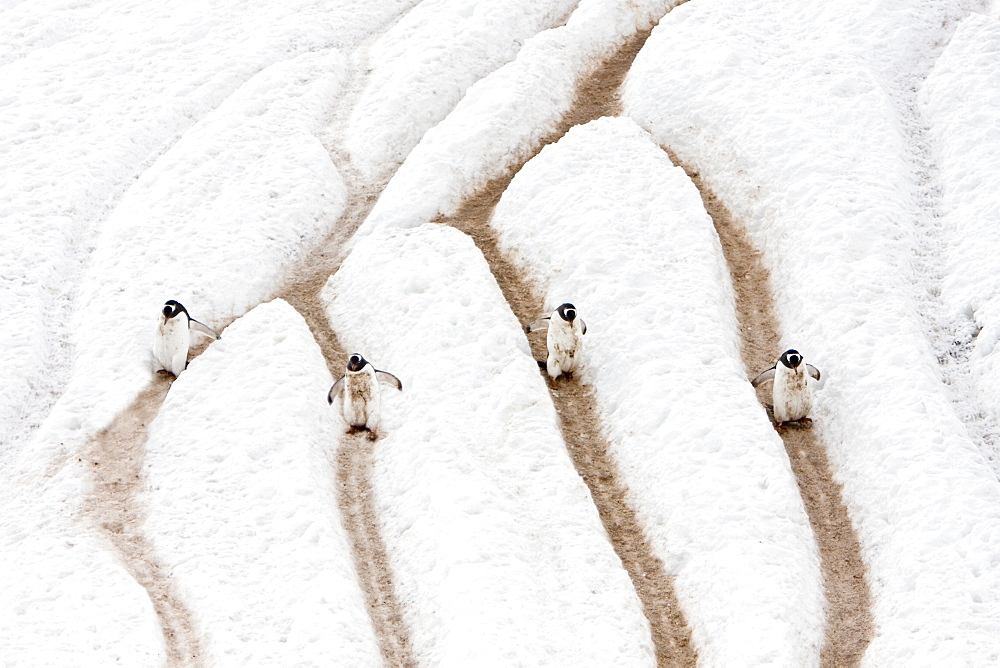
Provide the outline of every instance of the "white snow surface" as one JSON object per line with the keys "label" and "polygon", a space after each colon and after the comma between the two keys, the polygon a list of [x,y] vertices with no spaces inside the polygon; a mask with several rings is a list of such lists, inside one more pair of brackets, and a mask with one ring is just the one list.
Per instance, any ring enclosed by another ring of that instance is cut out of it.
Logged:
{"label": "white snow surface", "polygon": [[938,373],[936,354],[929,344],[913,259],[920,249],[916,225],[932,217],[922,199],[915,101],[905,95],[934,57],[934,36],[946,41],[948,22],[963,11],[960,3],[854,3],[817,7],[763,1],[691,3],[666,16],[638,56],[623,88],[627,112],[696,171],[744,225],[770,271],[785,348],[795,346],[827,374],[827,384],[816,398],[815,416],[861,544],[872,590],[877,633],[866,653],[864,665],[990,665],[1000,658],[1000,484],[959,419]]}
{"label": "white snow surface", "polygon": [[529,157],[556,128],[574,101],[577,81],[588,76],[634,34],[651,26],[676,3],[672,0],[651,0],[625,3],[608,0],[582,0],[565,25],[541,33],[527,41],[514,60],[476,83],[444,121],[427,131],[388,184],[372,212],[357,234],[361,237],[383,227],[416,226],[455,212],[463,199]]}
{"label": "white snow surface", "polygon": [[571,301],[587,324],[582,379],[593,387],[622,480],[658,557],[676,578],[677,596],[686,614],[701,665],[818,665],[824,626],[824,602],[818,552],[785,450],[750,386],[741,361],[733,292],[719,240],[694,184],[638,126],[629,119],[605,118],[574,129],[525,165],[502,196],[491,223],[506,254],[541,287],[546,310]]}
{"label": "white snow surface", "polygon": [[173,385],[150,429],[144,471],[147,492],[137,501],[149,508],[144,528],[159,559],[196,623],[205,665],[282,666],[372,666],[381,664],[381,656],[357,578],[348,539],[339,517],[334,460],[340,425],[325,399],[332,381],[320,351],[302,317],[280,298],[257,307],[228,327],[224,338],[198,357]]}
{"label": "white snow surface", "polygon": [[0,155],[3,194],[0,203],[0,298],[8,324],[0,327],[0,348],[5,352],[0,378],[0,443],[18,440],[41,422],[67,381],[75,357],[70,324],[79,307],[76,291],[101,225],[136,178],[190,129],[262,69],[311,51],[351,47],[405,6],[402,0],[332,2],[305,0],[275,3],[223,0],[202,5],[178,0],[74,1],[44,0],[5,4],[0,11]]}
{"label": "white snow surface", "polygon": [[586,487],[574,469],[559,431],[556,414],[523,332],[478,250],[467,236],[449,227],[426,225],[411,230],[383,232],[360,242],[322,291],[328,316],[343,346],[366,357],[377,368],[395,374],[403,382],[403,392],[383,391],[381,436],[374,446],[373,491],[415,658],[420,665],[505,665],[598,666],[655,664],[649,626],[627,573],[613,550]]}
{"label": "white snow surface", "polygon": [[315,134],[343,75],[343,61],[336,51],[322,51],[282,62],[258,74],[192,129],[134,183],[105,224],[78,292],[79,309],[74,319],[73,336],[77,358],[71,380],[21,461],[22,469],[36,470],[84,441],[110,421],[144,387],[155,367],[150,352],[160,305],[169,298],[182,302],[193,317],[221,332],[226,322],[276,294],[290,267],[330,230],[343,208],[346,195],[339,174]]}
{"label": "white snow surface", "polygon": [[1000,259],[995,251],[1000,242],[1000,19],[974,13],[962,22],[921,89],[921,101],[941,175],[943,224],[950,240],[941,297],[960,332],[963,325],[975,332],[974,354],[970,356],[970,366],[980,399],[996,419],[1000,416],[1000,352],[996,347],[1000,337]]}
{"label": "white snow surface", "polygon": [[63,497],[65,486],[56,493],[35,480],[32,486],[5,487],[0,508],[0,660],[9,668],[37,666],[89,666],[118,665],[138,668],[165,665],[166,651],[162,629],[146,590],[133,577],[104,540],[82,525],[79,517],[69,517]]}
{"label": "white snow surface", "polygon": [[[153,369],[151,347],[160,305],[170,297],[182,301],[196,318],[221,331],[226,322],[276,293],[290,267],[324,236],[341,211],[345,196],[340,178],[315,134],[343,75],[342,57],[328,49],[298,56],[262,71],[188,132],[134,183],[104,225],[77,294],[71,331],[75,365],[62,371],[70,379],[41,427],[21,443],[7,442],[4,448],[3,532],[6,536],[7,575],[13,582],[7,593],[42,602],[4,621],[25,641],[63,635],[65,640],[34,643],[53,655],[73,657],[67,646],[86,643],[90,665],[104,665],[121,656],[145,666],[163,649],[163,636],[148,598],[107,543],[95,543],[89,519],[79,513],[90,492],[91,475],[81,459],[89,441],[149,383]],[[39,562],[60,564],[55,581],[36,578]],[[73,641],[74,619],[89,620]],[[46,344],[36,341],[34,354],[44,358]]]}
{"label": "white snow surface", "polygon": [[500,66],[512,60],[526,40],[540,31],[562,22],[577,4],[577,0],[424,0],[373,44],[369,53],[370,75],[365,89],[351,113],[345,142],[354,164],[371,178],[380,181],[399,165],[425,132],[439,122],[461,99],[470,86]]}
{"label": "white snow surface", "polygon": [[[172,297],[224,335],[177,380],[157,421],[150,462],[162,457],[200,482],[170,477],[148,496],[151,541],[175,567],[212,655],[285,663],[292,654],[318,663],[343,650],[371,665],[371,621],[360,618],[326,468],[343,426],[322,400],[329,378],[299,319],[274,299],[355,198],[351,174],[395,174],[358,236],[358,249],[328,295],[343,340],[404,379],[404,394],[385,391],[384,437],[375,444],[376,488],[385,542],[403,581],[400,598],[417,656],[426,663],[652,664],[648,624],[561,444],[553,410],[522,335],[471,244],[453,231],[421,227],[535,153],[574,101],[575,84],[636,32],[660,21],[626,82],[628,115],[699,174],[745,227],[769,269],[785,346],[799,347],[826,375],[814,415],[862,545],[878,628],[864,665],[993,665],[1000,662],[1000,486],[983,453],[1000,460],[969,415],[998,428],[996,284],[998,3],[975,0],[852,0],[835,4],[724,0],[674,1],[583,0],[559,28],[571,2],[501,3],[489,0],[382,0],[188,3],[175,0],[0,0],[0,582],[0,663],[10,666],[163,665],[167,646],[150,597],[86,507],[94,495],[87,444],[150,383],[150,345],[160,304]],[[727,662],[733,648],[760,644],[732,662],[814,663],[818,637],[815,556],[775,440],[738,369],[727,278],[689,183],[622,121],[584,128],[534,162],[504,199],[506,244],[527,244],[522,258],[552,303],[574,299],[589,325],[586,381],[595,386],[611,439],[633,487],[629,491],[676,581],[703,662]],[[630,176],[612,201],[640,223],[663,220],[685,244],[688,261],[654,229],[641,230],[672,264],[636,250],[636,266],[615,256],[639,228],[611,242],[599,228],[620,229],[594,194],[545,166],[578,142],[595,142],[574,159],[580,182],[612,178],[590,152],[613,135],[625,143],[605,149]],[[189,413],[211,434],[210,414],[232,420],[222,468],[213,469],[193,443],[168,440],[166,422],[183,429]],[[537,232],[509,216],[553,209],[543,201],[522,201],[540,192],[583,198],[594,207]],[[245,528],[251,506],[264,523],[227,542],[208,540],[207,526]],[[703,482],[688,498],[651,478],[678,479],[675,462]],[[266,422],[290,437],[279,445],[242,450],[265,436],[251,426]],[[278,626],[262,607],[236,608],[273,592],[284,616]],[[949,366],[968,370],[965,385],[948,371],[952,337],[970,354]],[[623,341],[651,361],[637,380],[621,373],[635,363]],[[681,319],[627,301],[644,289],[642,302],[684,309]],[[206,524],[175,509],[212,500]],[[680,405],[705,418],[667,429]],[[220,575],[203,590],[189,559]],[[644,336],[652,323],[676,336],[673,346]],[[653,390],[675,399],[631,414]],[[636,192],[655,177],[672,186],[669,192]],[[224,386],[244,399],[235,406],[212,397]],[[269,487],[282,502],[268,509],[256,491]],[[285,415],[257,406],[266,389]],[[576,269],[562,245],[595,263]],[[680,283],[651,290],[663,271]],[[532,171],[563,185],[533,183]],[[650,448],[659,438],[674,458]]]}

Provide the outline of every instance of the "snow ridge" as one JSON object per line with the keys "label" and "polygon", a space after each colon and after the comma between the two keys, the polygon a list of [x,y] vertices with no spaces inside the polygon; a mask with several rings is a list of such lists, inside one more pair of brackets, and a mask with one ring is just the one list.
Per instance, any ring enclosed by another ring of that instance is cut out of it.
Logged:
{"label": "snow ridge", "polygon": [[[781,435],[819,546],[826,597],[825,636],[821,657],[821,666],[857,665],[873,634],[872,603],[859,543],[843,501],[842,488],[833,478],[825,446],[812,429],[797,429],[790,425]],[[720,238],[735,290],[737,316],[740,326],[742,359],[749,379],[774,363],[781,342],[768,273],[745,233],[714,194],[707,190],[698,174],[686,169],[689,176],[698,188]],[[767,408],[771,401],[771,386],[765,383],[757,391],[758,400]]]}
{"label": "snow ridge", "polygon": [[933,270],[932,295],[938,316],[932,324],[945,381],[953,387],[957,409],[973,437],[985,446],[984,453],[1000,477],[1000,405],[997,400],[995,343],[1000,339],[997,317],[997,261],[989,250],[1000,206],[998,179],[993,156],[1000,143],[995,110],[1000,99],[1000,79],[991,75],[1000,59],[1000,21],[974,13],[961,23],[920,88],[918,106],[910,114],[925,121],[915,132],[927,176],[926,197],[934,222],[927,237],[924,264],[925,271]]}
{"label": "snow ridge", "polygon": [[478,250],[464,234],[443,226],[427,225],[412,230],[381,233],[357,245],[323,291],[329,317],[342,343],[402,380],[404,392],[384,394],[382,434],[375,448],[373,491],[415,658],[420,664],[655,665],[654,650],[639,599],[611,546],[586,488],[574,469],[559,433],[557,418],[522,331]]}
{"label": "snow ridge", "polygon": [[[659,665],[695,666],[696,658],[684,615],[677,601],[672,577],[666,573],[663,562],[652,549],[648,537],[628,499],[628,494],[610,450],[591,388],[565,380],[554,383],[541,371],[559,416],[562,434],[577,471],[588,486],[607,533],[642,602],[644,612],[650,623]],[[468,234],[483,254],[508,303],[521,323],[526,326],[539,315],[538,306],[544,302],[529,285],[526,275],[513,265],[499,249],[496,234],[489,222],[501,191],[488,189],[464,204],[455,214],[439,220]],[[534,359],[546,359],[545,336],[531,337]]]}
{"label": "snow ridge", "polygon": [[[830,372],[816,408],[816,421],[858,534],[871,581],[877,631],[864,657],[864,665],[957,661],[982,666],[997,661],[997,597],[982,594],[1000,589],[991,544],[1000,529],[1000,484],[955,411],[951,393],[942,385],[937,353],[928,339],[920,309],[927,301],[912,284],[926,275],[914,272],[914,218],[926,226],[928,194],[914,179],[914,147],[898,86],[916,86],[910,63],[929,65],[927,36],[963,13],[962,2],[891,3],[812,8],[765,0],[749,2],[689,3],[660,23],[637,60],[625,85],[627,111],[693,168],[745,226],[774,278],[776,308],[786,341]],[[712,46],[712,59],[696,58],[708,43]],[[725,87],[704,86],[704,81],[725,81]]]}

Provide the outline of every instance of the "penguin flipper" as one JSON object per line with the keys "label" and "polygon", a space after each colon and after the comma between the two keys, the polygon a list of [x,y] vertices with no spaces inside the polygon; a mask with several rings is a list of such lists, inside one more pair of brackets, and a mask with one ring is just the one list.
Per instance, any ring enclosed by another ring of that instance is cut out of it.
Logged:
{"label": "penguin flipper", "polygon": [[546,329],[549,327],[550,321],[550,317],[544,317],[533,322],[526,327],[526,332],[529,333]]}
{"label": "penguin flipper", "polygon": [[582,330],[582,335],[585,335],[587,332],[587,327],[585,322],[581,320],[580,319],[580,323]]}
{"label": "penguin flipper", "polygon": [[772,366],[760,374],[755,378],[751,381],[753,386],[753,387],[757,387],[761,384],[765,382],[773,380],[776,370],[776,366]]}
{"label": "penguin flipper", "polygon": [[343,376],[335,382],[331,388],[328,394],[328,403],[333,404],[337,399],[342,392],[344,388],[344,384],[345,376]]}
{"label": "penguin flipper", "polygon": [[397,390],[402,391],[402,383],[398,378],[391,373],[379,370],[375,371],[377,379],[387,384],[394,386]]}
{"label": "penguin flipper", "polygon": [[819,370],[815,367],[807,363],[806,367],[809,374],[811,376],[818,381],[821,379],[821,374]]}
{"label": "penguin flipper", "polygon": [[189,319],[189,328],[200,333],[216,340],[220,339],[221,337],[218,333],[204,324],[194,319]]}

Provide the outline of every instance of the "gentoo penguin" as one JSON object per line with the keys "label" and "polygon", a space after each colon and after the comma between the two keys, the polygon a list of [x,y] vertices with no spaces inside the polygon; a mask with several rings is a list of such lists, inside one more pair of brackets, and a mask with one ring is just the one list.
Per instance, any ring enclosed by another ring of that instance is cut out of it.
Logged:
{"label": "gentoo penguin", "polygon": [[204,324],[190,317],[184,306],[175,300],[168,300],[162,308],[154,345],[154,355],[159,368],[169,371],[176,377],[186,368],[190,341],[190,332],[195,331],[216,340],[221,338],[219,334]]}
{"label": "gentoo penguin", "polygon": [[786,422],[810,423],[811,421],[807,416],[812,406],[812,393],[809,381],[810,376],[818,381],[821,377],[820,370],[809,364],[804,364],[802,356],[797,350],[790,349],[782,353],[775,365],[758,375],[752,382],[754,388],[769,380],[773,380],[773,412],[776,425],[780,430]]}
{"label": "gentoo penguin", "polygon": [[328,393],[328,401],[331,405],[342,396],[341,415],[349,427],[348,433],[365,430],[369,431],[369,438],[374,441],[380,417],[380,394],[379,381],[389,384],[401,391],[402,382],[393,374],[375,369],[361,354],[354,353],[349,358],[345,375],[336,381]]}
{"label": "gentoo penguin", "polygon": [[527,333],[548,328],[547,343],[548,356],[545,366],[549,375],[553,380],[564,374],[569,378],[577,367],[582,349],[582,337],[587,331],[586,325],[578,316],[577,311],[573,304],[563,303],[549,316],[535,321],[526,328]]}

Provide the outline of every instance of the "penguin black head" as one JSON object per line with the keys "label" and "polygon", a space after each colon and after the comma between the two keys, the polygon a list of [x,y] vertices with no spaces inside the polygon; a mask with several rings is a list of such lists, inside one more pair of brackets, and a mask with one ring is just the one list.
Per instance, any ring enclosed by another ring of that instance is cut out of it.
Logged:
{"label": "penguin black head", "polygon": [[557,308],[557,311],[563,320],[571,323],[577,318],[577,313],[573,304],[569,303],[564,303]]}
{"label": "penguin black head", "polygon": [[167,320],[177,316],[182,312],[186,314],[187,312],[184,306],[175,300],[168,300],[164,305],[162,309],[162,314]]}
{"label": "penguin black head", "polygon": [[355,353],[349,357],[347,368],[349,371],[356,372],[362,370],[368,362],[361,354]]}
{"label": "penguin black head", "polygon": [[790,349],[781,354],[779,359],[782,364],[788,368],[793,369],[797,368],[802,363],[802,356],[796,349]]}

